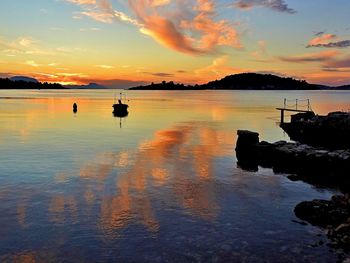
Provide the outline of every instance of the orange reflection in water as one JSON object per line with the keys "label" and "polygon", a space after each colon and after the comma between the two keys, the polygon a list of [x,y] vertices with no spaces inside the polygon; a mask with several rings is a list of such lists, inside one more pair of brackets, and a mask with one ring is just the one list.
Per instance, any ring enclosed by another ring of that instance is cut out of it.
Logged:
{"label": "orange reflection in water", "polygon": [[19,263],[37,263],[36,258],[34,254],[29,252],[30,253],[25,253],[18,255],[13,256],[12,261],[10,262]]}
{"label": "orange reflection in water", "polygon": [[49,216],[50,221],[54,223],[60,224],[64,223],[68,219],[72,221],[72,222],[76,222],[77,220],[77,208],[78,210],[77,203],[75,197],[71,196],[65,196],[61,194],[56,196],[52,198],[48,208]]}
{"label": "orange reflection in water", "polygon": [[[190,214],[209,220],[214,219],[219,209],[215,196],[215,170],[214,166],[215,158],[231,155],[233,150],[225,148],[222,144],[233,145],[233,134],[222,131],[218,131],[214,128],[209,128],[202,124],[193,122],[156,132],[154,138],[141,143],[136,152],[105,153],[100,155],[94,160],[82,166],[79,173],[82,186],[86,188],[84,198],[86,205],[93,206],[96,201],[97,196],[101,196],[99,227],[106,236],[112,237],[115,230],[121,229],[133,222],[138,222],[146,227],[150,232],[156,232],[160,224],[155,216],[152,197],[152,192],[159,187],[166,187],[172,190],[170,200],[163,201],[185,208]],[[67,219],[67,206],[70,210],[71,217],[75,214],[77,209],[75,198],[58,195],[51,200],[49,211],[52,222],[61,223]],[[115,194],[110,196],[104,192],[107,180],[115,170],[119,171],[119,169],[127,170],[115,178]],[[157,196],[162,199],[170,197]]]}
{"label": "orange reflection in water", "polygon": [[[154,206],[155,198],[161,199],[167,205],[182,208],[191,215],[200,217],[207,220],[214,220],[220,208],[217,202],[215,185],[215,159],[220,157],[233,156],[234,137],[232,133],[216,127],[217,123],[189,122],[169,128],[157,131],[152,139],[141,142],[136,151],[127,151],[103,153],[79,168],[78,176],[78,192],[73,190],[68,194],[59,193],[53,195],[48,204],[48,220],[54,224],[60,224],[79,221],[81,216],[93,212],[92,207],[98,205],[97,227],[108,237],[113,238],[115,231],[120,230],[132,223],[138,223],[144,226],[151,232],[157,232],[161,224],[155,215]],[[18,204],[17,211],[18,221],[24,228],[28,223],[26,219],[26,204]],[[55,177],[55,182],[59,185],[68,184],[73,172],[58,172]],[[162,189],[170,189],[170,194],[162,195]],[[106,186],[110,190],[114,191],[106,191]],[[110,184],[111,179],[114,183]]]}

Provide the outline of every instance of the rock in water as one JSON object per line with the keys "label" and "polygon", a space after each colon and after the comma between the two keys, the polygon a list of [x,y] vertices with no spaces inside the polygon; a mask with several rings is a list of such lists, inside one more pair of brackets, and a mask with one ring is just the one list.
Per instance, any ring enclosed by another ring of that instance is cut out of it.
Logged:
{"label": "rock in water", "polygon": [[238,161],[238,165],[243,169],[251,171],[257,171],[258,169],[258,161],[256,147],[259,143],[259,133],[253,132],[246,130],[239,130],[237,131],[238,139],[236,145],[236,154]]}

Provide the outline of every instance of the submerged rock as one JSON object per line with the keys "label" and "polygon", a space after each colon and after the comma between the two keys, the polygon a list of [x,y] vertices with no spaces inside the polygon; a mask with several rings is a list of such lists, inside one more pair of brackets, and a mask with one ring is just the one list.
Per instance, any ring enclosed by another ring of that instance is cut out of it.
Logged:
{"label": "submerged rock", "polygon": [[328,237],[332,242],[332,246],[336,248],[341,248],[350,251],[350,202],[349,193],[344,195],[337,195],[333,196],[331,200],[318,200],[308,201],[302,202],[295,207],[294,211],[296,216],[302,220],[306,221],[313,225],[321,227],[326,229],[326,233]]}

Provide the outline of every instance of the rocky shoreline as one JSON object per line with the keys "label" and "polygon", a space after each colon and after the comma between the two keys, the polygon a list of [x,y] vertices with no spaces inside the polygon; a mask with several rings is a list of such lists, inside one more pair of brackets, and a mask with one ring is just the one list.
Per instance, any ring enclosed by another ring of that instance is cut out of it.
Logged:
{"label": "rocky shoreline", "polygon": [[350,112],[332,112],[325,116],[316,115],[312,112],[308,112],[306,113],[299,113],[291,116],[291,123],[281,123],[280,126],[290,137],[293,140],[315,146],[322,147],[326,147],[332,149],[339,149],[350,148]]}
{"label": "rocky shoreline", "polygon": [[335,249],[339,248],[343,250],[348,253],[350,252],[350,194],[345,194],[343,195],[334,195],[331,200],[318,200],[308,201],[302,202],[297,205],[294,210],[295,214],[298,218],[311,224],[325,229],[326,234],[330,241],[329,246],[335,248]]}
{"label": "rocky shoreline", "polygon": [[236,147],[236,154],[238,161],[238,165],[243,169],[248,170],[257,171],[259,166],[267,168],[271,168],[277,173],[284,173],[293,174],[294,178],[298,178],[315,184],[333,187],[346,188],[350,189],[350,149],[338,150],[331,150],[324,148],[313,147],[305,144],[295,143],[291,143],[284,141],[279,141],[274,143],[270,143],[265,141],[259,141],[259,134],[251,131],[240,130],[237,132],[238,136]]}
{"label": "rocky shoreline", "polygon": [[350,250],[350,196],[349,192],[350,186],[350,149],[332,150],[325,148],[315,147],[299,143],[293,143],[282,141],[271,143],[259,140],[259,134],[255,132],[243,130],[239,130],[236,148],[236,154],[239,167],[246,170],[257,171],[259,166],[267,168],[272,168],[274,172],[289,174],[290,180],[302,180],[320,187],[335,188],[346,194],[333,196],[331,200],[320,200],[306,201],[299,204],[295,207],[295,215],[302,220],[326,230],[326,234],[330,241],[329,246],[336,249],[341,249],[349,254]]}

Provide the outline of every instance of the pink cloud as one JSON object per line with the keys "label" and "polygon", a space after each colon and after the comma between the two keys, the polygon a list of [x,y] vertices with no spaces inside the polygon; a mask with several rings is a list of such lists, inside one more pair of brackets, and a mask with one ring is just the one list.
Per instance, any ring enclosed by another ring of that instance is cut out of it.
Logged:
{"label": "pink cloud", "polygon": [[331,40],[335,39],[336,37],[336,35],[332,34],[324,34],[320,36],[318,36],[309,41],[308,46],[308,47],[315,46],[321,44],[325,44],[329,42]]}

